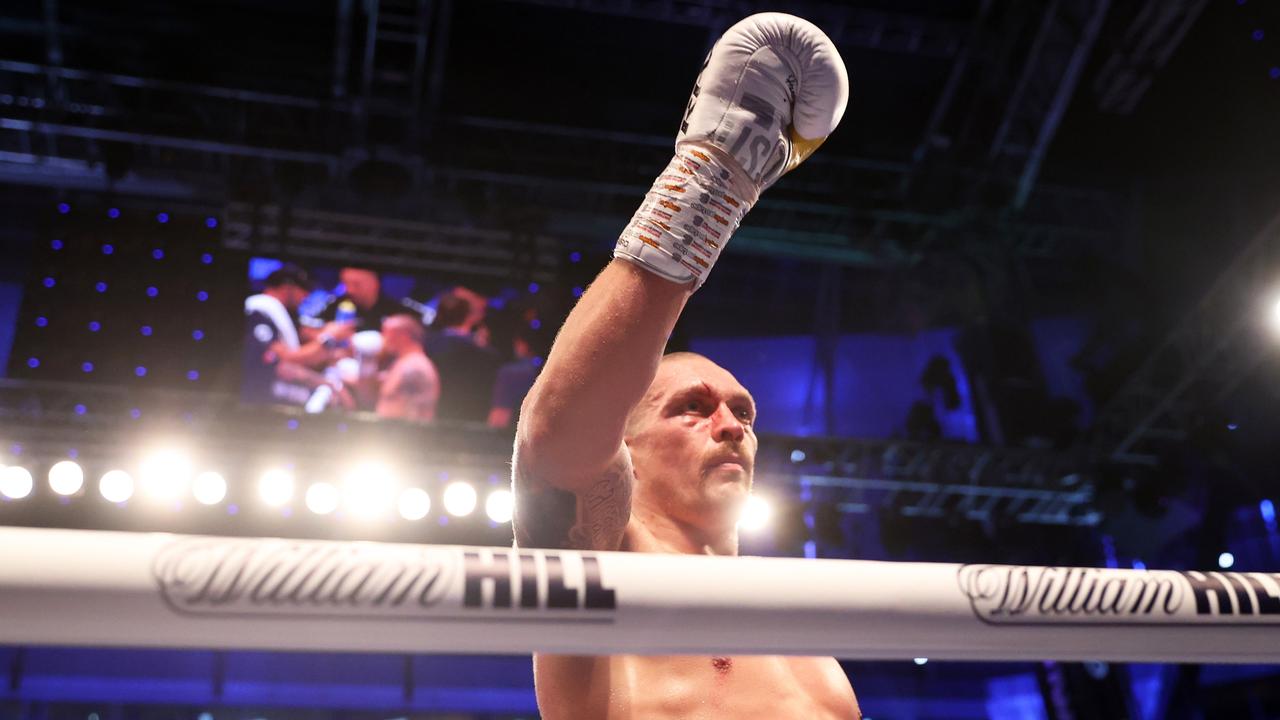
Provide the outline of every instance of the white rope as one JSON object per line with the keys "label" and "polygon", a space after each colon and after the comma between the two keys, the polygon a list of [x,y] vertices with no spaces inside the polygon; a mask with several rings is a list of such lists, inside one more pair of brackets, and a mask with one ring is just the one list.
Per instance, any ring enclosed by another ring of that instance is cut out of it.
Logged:
{"label": "white rope", "polygon": [[405,652],[519,653],[776,654],[833,655],[846,659],[1075,660],[1280,663],[1280,574],[1158,571],[688,556],[204,537],[136,533],[0,528],[0,644]]}

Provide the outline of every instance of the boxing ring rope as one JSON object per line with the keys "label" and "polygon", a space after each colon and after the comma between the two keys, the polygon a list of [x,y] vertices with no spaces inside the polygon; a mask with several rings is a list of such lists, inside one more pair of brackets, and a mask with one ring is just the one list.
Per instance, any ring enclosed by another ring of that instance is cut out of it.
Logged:
{"label": "boxing ring rope", "polygon": [[272,539],[251,539],[69,530],[0,528],[0,644],[300,650],[352,652],[742,654],[834,655],[845,659],[1064,660],[1280,663],[1280,573],[1144,571],[1107,569],[686,556]]}

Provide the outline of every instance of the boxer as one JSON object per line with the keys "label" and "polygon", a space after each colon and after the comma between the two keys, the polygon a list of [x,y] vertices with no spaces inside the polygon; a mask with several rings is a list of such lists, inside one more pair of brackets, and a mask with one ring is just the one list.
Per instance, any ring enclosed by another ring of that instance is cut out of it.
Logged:
{"label": "boxer", "polygon": [[[811,154],[834,129],[843,113],[848,93],[844,64],[833,44],[816,26],[793,16],[766,12],[738,22],[714,45],[695,84],[678,133],[674,155],[619,238],[613,257],[565,320],[543,370],[522,406],[513,461],[518,545],[615,551],[732,555],[738,552],[736,521],[751,489],[756,448],[755,406],[750,394],[729,372],[704,357],[686,352],[663,356],[664,345],[690,295],[705,282],[721,251],[760,193]],[[844,672],[832,657],[593,657],[538,654],[533,658],[537,699],[545,719],[622,718],[846,719],[859,717],[857,702]]]}

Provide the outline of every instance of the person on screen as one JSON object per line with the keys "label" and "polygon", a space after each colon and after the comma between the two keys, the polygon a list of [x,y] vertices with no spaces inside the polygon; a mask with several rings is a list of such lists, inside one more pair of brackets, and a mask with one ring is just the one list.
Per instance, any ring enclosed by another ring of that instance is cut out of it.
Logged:
{"label": "person on screen", "polygon": [[[314,287],[306,271],[295,264],[285,264],[267,276],[263,292],[249,296],[245,301],[246,330],[244,343],[242,396],[248,401],[303,405],[315,388],[328,382],[320,370],[331,361],[331,352],[320,337],[305,343],[301,341],[293,315]],[[349,338],[352,332],[350,327],[330,323],[319,335],[340,339]]]}
{"label": "person on screen", "polygon": [[353,326],[355,332],[378,331],[386,318],[406,311],[402,305],[384,296],[381,291],[381,281],[377,272],[365,268],[345,267],[339,271],[339,278],[344,291],[341,295],[330,295],[325,305],[313,318],[306,319],[306,335],[316,335],[325,324],[337,322]]}
{"label": "person on screen", "polygon": [[440,380],[435,366],[425,353],[423,346],[425,331],[421,323],[412,315],[398,314],[386,318],[382,324],[382,357],[391,364],[381,376],[375,413],[379,416],[424,422],[434,421],[440,393]]}
{"label": "person on screen", "polygon": [[475,340],[470,329],[474,326],[476,313],[472,303],[463,293],[448,291],[439,298],[432,333],[427,340],[427,354],[435,364],[440,376],[441,392],[437,413],[439,419],[485,423],[488,418],[493,383],[500,363],[498,355],[489,348],[480,346]]}
{"label": "person on screen", "polygon": [[514,359],[500,367],[493,389],[492,402],[488,419],[488,426],[495,428],[504,428],[511,427],[517,411],[534,382],[541,368],[542,360],[534,348],[540,345],[538,332],[527,328],[517,333],[512,341]]}

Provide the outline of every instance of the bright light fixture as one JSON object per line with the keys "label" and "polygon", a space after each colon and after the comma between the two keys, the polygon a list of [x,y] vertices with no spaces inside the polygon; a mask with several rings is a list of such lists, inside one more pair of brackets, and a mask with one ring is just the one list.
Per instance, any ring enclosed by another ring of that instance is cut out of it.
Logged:
{"label": "bright light fixture", "polygon": [[445,488],[442,499],[445,510],[451,515],[458,517],[470,515],[475,509],[477,502],[477,496],[475,488],[470,484],[464,481],[454,481]]}
{"label": "bright light fixture", "polygon": [[50,488],[56,493],[63,496],[70,496],[80,491],[84,483],[84,473],[79,464],[71,460],[64,460],[56,463],[49,469],[48,478]]}
{"label": "bright light fixture", "polygon": [[99,480],[99,491],[103,498],[112,503],[121,503],[130,499],[134,492],[134,480],[128,473],[122,470],[112,470],[105,473]]}
{"label": "bright light fixture", "polygon": [[294,490],[294,477],[289,471],[279,468],[275,468],[265,471],[260,477],[258,486],[260,498],[269,506],[274,507],[281,507],[291,500]]}
{"label": "bright light fixture", "polygon": [[1230,552],[1223,552],[1219,555],[1218,562],[1220,569],[1229,569],[1234,566],[1235,560],[1234,555]]}
{"label": "bright light fixture", "polygon": [[396,477],[390,467],[383,463],[375,461],[366,461],[353,466],[345,475],[342,484],[342,496],[344,507],[351,515],[360,518],[374,518],[390,513],[395,504]]}
{"label": "bright light fixture", "polygon": [[212,471],[205,471],[195,477],[192,484],[192,491],[196,500],[203,505],[214,505],[220,503],[225,497],[227,493],[227,484],[225,478],[219,473]]}
{"label": "bright light fixture", "polygon": [[747,500],[743,507],[738,524],[738,528],[749,532],[763,529],[769,522],[772,512],[770,504],[760,496],[752,495]]}
{"label": "bright light fixture", "polygon": [[21,466],[8,466],[0,470],[0,495],[12,500],[23,499],[32,493],[34,482],[30,471]]}
{"label": "bright light fixture", "polygon": [[305,496],[305,504],[310,511],[318,515],[326,515],[335,511],[340,503],[341,495],[337,487],[327,482],[318,482],[311,485],[307,490]]}
{"label": "bright light fixture", "polygon": [[431,504],[431,498],[425,490],[415,487],[410,487],[401,492],[398,505],[400,515],[407,520],[414,521],[422,519],[430,512]]}
{"label": "bright light fixture", "polygon": [[514,496],[510,490],[498,489],[491,492],[488,496],[485,503],[485,511],[490,520],[500,524],[510,522],[513,516],[514,506]]}
{"label": "bright light fixture", "polygon": [[191,461],[186,454],[175,449],[163,449],[148,455],[143,461],[140,467],[139,480],[143,493],[150,499],[161,501],[176,501],[186,490],[191,478]]}

